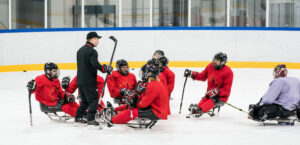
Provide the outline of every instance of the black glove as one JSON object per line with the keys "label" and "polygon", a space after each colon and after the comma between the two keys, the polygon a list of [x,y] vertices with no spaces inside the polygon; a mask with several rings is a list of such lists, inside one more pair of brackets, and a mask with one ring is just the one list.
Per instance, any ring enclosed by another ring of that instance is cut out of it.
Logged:
{"label": "black glove", "polygon": [[133,93],[129,90],[125,88],[121,88],[123,89],[120,89],[120,97],[126,95],[127,96],[132,94]]}
{"label": "black glove", "polygon": [[144,81],[138,81],[137,85],[136,90],[140,96],[146,89],[146,87],[144,83],[142,82]]}
{"label": "black glove", "polygon": [[67,102],[71,102],[69,103],[75,102],[75,96],[69,93],[66,93],[64,97],[66,103]]}
{"label": "black glove", "polygon": [[184,73],[184,77],[190,77],[192,71],[188,69],[185,69]]}
{"label": "black glove", "polygon": [[110,65],[103,64],[102,67],[103,68],[102,72],[105,73],[111,74],[111,73],[113,69]]}
{"label": "black glove", "polygon": [[248,119],[250,119],[254,120],[259,121],[258,112],[261,107],[257,104],[251,104],[249,105],[248,114]]}
{"label": "black glove", "polygon": [[32,79],[32,80],[27,83],[27,87],[30,92],[33,92],[36,88],[36,84],[35,80]]}
{"label": "black glove", "polygon": [[127,105],[128,105],[132,108],[136,108],[138,101],[138,99],[137,94],[134,94],[130,95],[126,96],[126,97],[125,101]]}
{"label": "black glove", "polygon": [[68,76],[64,77],[63,78],[61,84],[61,85],[63,89],[67,89],[69,87],[70,81],[70,77]]}
{"label": "black glove", "polygon": [[190,69],[186,69],[184,73],[184,77],[192,77],[190,78],[195,79],[197,76],[198,72],[189,70]]}

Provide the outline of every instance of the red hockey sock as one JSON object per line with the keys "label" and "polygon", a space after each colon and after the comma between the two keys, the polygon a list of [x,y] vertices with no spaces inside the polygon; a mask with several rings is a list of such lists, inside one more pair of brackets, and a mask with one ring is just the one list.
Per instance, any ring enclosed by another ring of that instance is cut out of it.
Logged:
{"label": "red hockey sock", "polygon": [[115,124],[124,124],[130,121],[131,120],[136,119],[134,118],[138,117],[138,110],[137,108],[133,108],[132,111],[128,108],[129,109],[127,109],[123,111],[122,111],[118,114],[112,118],[112,122]]}
{"label": "red hockey sock", "polygon": [[203,98],[200,102],[199,101],[198,107],[201,108],[204,113],[209,111],[210,110],[214,107],[214,103],[212,99]]}
{"label": "red hockey sock", "polygon": [[68,114],[73,117],[75,117],[76,113],[77,110],[79,106],[76,102],[71,102],[73,103],[68,103],[62,106],[62,111]]}

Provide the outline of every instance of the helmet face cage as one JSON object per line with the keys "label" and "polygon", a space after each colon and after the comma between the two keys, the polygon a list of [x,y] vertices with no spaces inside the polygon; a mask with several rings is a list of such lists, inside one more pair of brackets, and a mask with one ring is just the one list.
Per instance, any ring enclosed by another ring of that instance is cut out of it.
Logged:
{"label": "helmet face cage", "polygon": [[222,52],[217,52],[219,53],[215,54],[214,58],[213,56],[213,61],[216,60],[220,60],[220,65],[219,66],[215,66],[214,65],[215,69],[220,69],[224,67],[227,61],[227,55],[226,54]]}
{"label": "helmet face cage", "polygon": [[162,65],[163,67],[164,65],[164,67],[168,65],[169,60],[164,56],[159,59],[159,60]]}
{"label": "helmet face cage", "polygon": [[128,66],[128,62],[126,60],[122,59],[120,60],[119,60],[116,62],[116,66],[118,70],[120,70],[122,66]]}
{"label": "helmet face cage", "polygon": [[[44,71],[46,75],[49,79],[57,79],[59,77],[60,73],[60,71],[58,67],[55,63],[47,62],[49,63],[46,63],[44,67]],[[56,74],[54,76],[53,71],[54,70],[56,70]]]}
{"label": "helmet face cage", "polygon": [[287,75],[288,70],[287,69],[285,64],[280,64],[278,65],[274,68],[273,73],[274,78],[282,77],[286,77]]}
{"label": "helmet face cage", "polygon": [[159,75],[160,71],[159,69],[159,65],[157,61],[153,61],[149,64],[147,64],[142,67],[140,71],[140,77],[142,80],[147,82],[149,78],[150,77],[155,78]]}

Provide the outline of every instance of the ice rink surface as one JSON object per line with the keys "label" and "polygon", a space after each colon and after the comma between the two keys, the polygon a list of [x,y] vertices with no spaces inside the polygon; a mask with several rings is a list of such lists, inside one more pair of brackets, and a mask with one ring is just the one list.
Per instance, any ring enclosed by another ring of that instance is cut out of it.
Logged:
{"label": "ice rink surface", "polygon": [[[206,82],[193,81],[192,79],[188,79],[186,87],[181,115],[178,114],[184,79],[183,74],[184,68],[170,68],[176,73],[175,87],[172,96],[173,100],[170,102],[172,115],[165,121],[161,120],[150,130],[135,130],[125,126],[114,126],[111,128],[105,128],[101,130],[84,126],[75,126],[72,119],[65,123],[51,121],[47,116],[40,112],[39,105],[32,95],[33,122],[33,126],[29,126],[28,92],[25,86],[29,80],[43,73],[43,71],[23,72],[16,72],[0,73],[0,108],[1,112],[0,123],[0,145],[101,145],[153,145],[157,144],[164,145],[256,145],[281,145],[285,144],[290,145],[300,145],[300,123],[296,122],[294,126],[285,126],[271,125],[265,126],[261,123],[255,122],[247,119],[247,115],[229,106],[222,107],[219,115],[212,117],[205,115],[198,119],[186,119],[185,117],[188,113],[187,109],[190,103],[198,103],[201,98],[204,94],[207,86]],[[234,80],[230,97],[228,102],[247,111],[249,104],[257,103],[262,95],[264,94],[273,78],[272,73],[272,69],[233,69],[234,75]],[[60,79],[64,76],[70,76],[73,78],[76,74],[76,70],[60,70]],[[289,69],[288,76],[300,77],[300,70]],[[111,101],[107,88],[103,101]],[[138,74],[139,70],[131,70],[139,80]],[[204,68],[192,68],[192,70],[202,71]]]}

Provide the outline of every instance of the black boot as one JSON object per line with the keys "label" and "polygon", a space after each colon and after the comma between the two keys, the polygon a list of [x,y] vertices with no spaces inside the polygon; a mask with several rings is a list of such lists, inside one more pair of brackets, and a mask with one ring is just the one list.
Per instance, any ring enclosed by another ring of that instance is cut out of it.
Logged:
{"label": "black boot", "polygon": [[75,123],[87,123],[87,122],[86,118],[75,118]]}
{"label": "black boot", "polygon": [[94,120],[90,120],[92,121],[87,121],[87,125],[91,125],[98,126],[99,124],[99,122]]}

